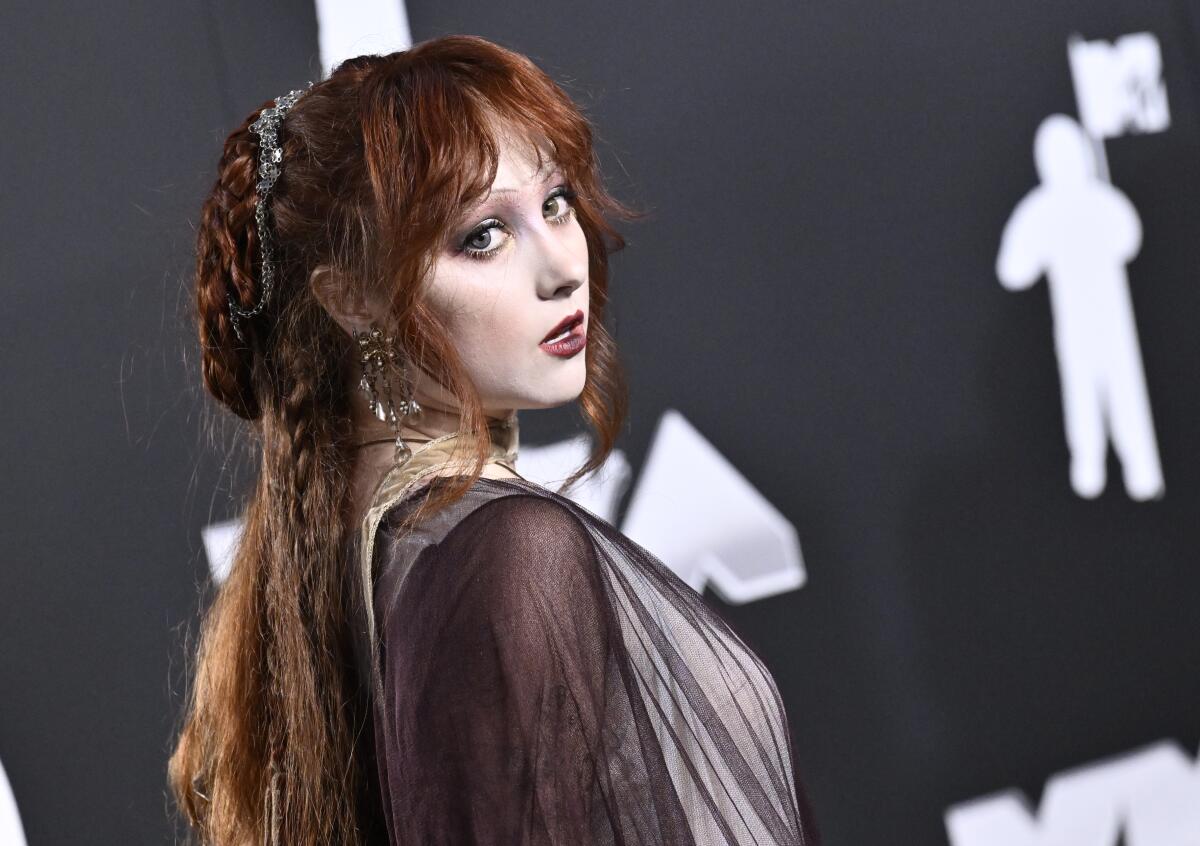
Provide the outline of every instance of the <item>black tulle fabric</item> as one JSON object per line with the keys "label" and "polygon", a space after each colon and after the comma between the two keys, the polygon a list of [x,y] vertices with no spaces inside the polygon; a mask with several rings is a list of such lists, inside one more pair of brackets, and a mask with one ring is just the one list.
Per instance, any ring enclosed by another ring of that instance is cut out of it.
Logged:
{"label": "black tulle fabric", "polygon": [[816,844],[817,836],[794,778],[791,742],[782,701],[766,667],[696,593],[652,555],[602,519],[568,499],[524,479],[480,479],[463,499],[401,536],[395,528],[416,499],[411,496],[386,512],[373,542],[374,610],[381,686],[371,698],[373,717],[364,741],[371,746],[386,840],[389,844],[632,844]]}

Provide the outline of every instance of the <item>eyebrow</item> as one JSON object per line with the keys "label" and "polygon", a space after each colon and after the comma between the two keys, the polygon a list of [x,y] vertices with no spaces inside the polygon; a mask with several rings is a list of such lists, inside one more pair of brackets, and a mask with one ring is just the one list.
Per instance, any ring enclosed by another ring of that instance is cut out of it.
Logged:
{"label": "eyebrow", "polygon": [[[562,170],[560,165],[551,162],[542,168],[534,177],[541,176],[541,182],[548,181],[549,177]],[[490,191],[489,195],[474,206],[477,207],[485,203],[491,198],[500,195],[508,195],[520,193],[521,189],[514,187],[497,189]]]}

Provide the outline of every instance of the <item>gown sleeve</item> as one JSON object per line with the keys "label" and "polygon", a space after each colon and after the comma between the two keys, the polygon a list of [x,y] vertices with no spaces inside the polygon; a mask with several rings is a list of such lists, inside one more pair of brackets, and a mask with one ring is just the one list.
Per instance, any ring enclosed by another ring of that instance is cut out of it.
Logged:
{"label": "gown sleeve", "polygon": [[499,496],[466,513],[438,542],[418,553],[397,591],[380,609],[384,748],[380,784],[391,843],[529,846],[691,846],[816,846],[816,832],[797,804],[786,718],[778,691],[765,667],[696,593],[645,550],[564,498],[522,494]]}
{"label": "gown sleeve", "polygon": [[606,668],[614,647],[597,565],[587,533],[571,513],[552,501],[519,495],[487,503],[470,514],[414,566],[400,602],[389,615],[384,644],[396,760],[388,761],[390,785],[386,789],[397,843],[514,844],[586,844],[613,841],[597,771],[605,706]]}

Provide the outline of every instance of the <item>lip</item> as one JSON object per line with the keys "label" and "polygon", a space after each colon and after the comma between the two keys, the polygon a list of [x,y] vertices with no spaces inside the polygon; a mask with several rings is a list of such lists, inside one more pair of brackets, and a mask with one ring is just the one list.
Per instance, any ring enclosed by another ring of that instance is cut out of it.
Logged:
{"label": "lip", "polygon": [[569,328],[566,337],[552,343],[543,340],[539,345],[542,350],[559,358],[568,359],[572,358],[581,352],[586,346],[587,338],[581,309],[574,314],[560,322],[547,338],[551,338]]}
{"label": "lip", "polygon": [[574,313],[566,316],[547,333],[542,340],[543,345],[549,339],[554,337],[573,324],[577,323],[582,324],[585,315],[581,309],[577,309]]}

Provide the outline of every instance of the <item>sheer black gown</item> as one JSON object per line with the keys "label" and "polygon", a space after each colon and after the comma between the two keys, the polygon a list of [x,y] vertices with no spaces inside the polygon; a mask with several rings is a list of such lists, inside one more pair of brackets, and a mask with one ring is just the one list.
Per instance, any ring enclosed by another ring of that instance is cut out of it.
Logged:
{"label": "sheer black gown", "polygon": [[[402,535],[396,528],[428,486],[446,482],[430,474],[444,445],[429,445],[383,482],[355,546],[362,584],[374,584],[356,648],[371,716],[363,741],[377,771],[380,808],[388,844],[560,844],[568,846],[599,844],[805,844],[819,842],[803,797],[793,779],[792,747],[783,704],[767,668],[698,594],[650,553],[574,501],[527,480],[479,478],[465,497]],[[494,435],[493,460],[511,468],[516,448],[515,425]]]}

